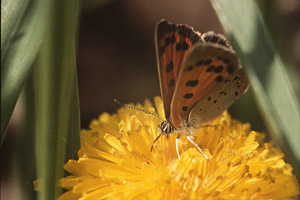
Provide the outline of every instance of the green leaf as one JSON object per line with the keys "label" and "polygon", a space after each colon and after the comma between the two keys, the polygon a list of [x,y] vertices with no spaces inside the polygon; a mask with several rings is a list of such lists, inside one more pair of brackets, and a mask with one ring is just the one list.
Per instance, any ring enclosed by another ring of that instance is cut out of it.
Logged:
{"label": "green leaf", "polygon": [[299,181],[300,150],[299,146],[300,136],[300,127],[299,123],[300,119],[299,108],[298,102],[288,77],[282,60],[275,48],[261,14],[254,0],[210,0],[217,14],[235,49],[239,55],[242,63],[247,69],[251,83],[253,89],[261,112],[263,116],[268,129],[275,142],[280,145],[285,153],[286,157],[292,164]]}
{"label": "green leaf", "polygon": [[[36,129],[37,175],[40,179],[40,191],[38,194],[39,199],[55,199],[61,194],[62,189],[57,186],[58,180],[64,176],[64,171],[63,166],[68,158],[75,158],[79,147],[79,135],[80,131],[78,93],[76,67],[76,37],[79,9],[79,0],[50,0],[47,6],[48,7],[46,19],[49,20],[45,29],[45,38],[42,46],[42,50],[39,55],[35,71],[36,85],[36,125]],[[66,160],[66,151],[68,155]]]}
{"label": "green leaf", "polygon": [[[3,0],[1,7],[1,40],[2,38],[1,47],[1,109],[2,107],[1,116],[1,145],[5,136],[6,129],[16,103],[24,84],[30,73],[32,66],[40,47],[44,33],[44,28],[45,22],[44,15],[45,13],[42,8],[43,4],[39,1],[24,1],[16,0],[18,1]],[[31,6],[28,6],[29,2]]]}
{"label": "green leaf", "polygon": [[1,55],[2,55],[1,59],[3,59],[6,51],[11,41],[18,29],[19,25],[30,2],[30,0],[14,0],[16,1],[3,0],[1,4],[1,38],[2,42],[1,43]]}

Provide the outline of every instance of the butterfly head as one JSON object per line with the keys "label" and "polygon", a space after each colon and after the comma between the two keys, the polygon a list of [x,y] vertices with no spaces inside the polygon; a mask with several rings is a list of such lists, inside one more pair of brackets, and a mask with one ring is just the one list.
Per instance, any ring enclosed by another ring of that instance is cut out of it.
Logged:
{"label": "butterfly head", "polygon": [[173,125],[168,121],[166,120],[162,122],[160,126],[158,126],[158,129],[162,135],[164,133],[167,134],[171,134],[169,133],[173,132],[174,128]]}
{"label": "butterfly head", "polygon": [[116,99],[113,100],[120,105],[124,106],[137,110],[141,111],[145,113],[150,114],[162,120],[162,121],[161,125],[158,125],[158,130],[160,133],[157,138],[153,141],[151,148],[151,152],[153,148],[153,144],[159,139],[162,134],[167,134],[167,135],[174,131],[174,126],[169,121],[165,120],[164,120],[159,116],[153,113],[146,110],[144,110],[134,106],[120,102]]}
{"label": "butterfly head", "polygon": [[158,130],[160,133],[153,142],[151,146],[150,152],[152,152],[154,143],[159,139],[162,134],[166,134],[168,135],[174,131],[174,127],[169,121],[165,120],[160,124],[162,125],[158,125]]}

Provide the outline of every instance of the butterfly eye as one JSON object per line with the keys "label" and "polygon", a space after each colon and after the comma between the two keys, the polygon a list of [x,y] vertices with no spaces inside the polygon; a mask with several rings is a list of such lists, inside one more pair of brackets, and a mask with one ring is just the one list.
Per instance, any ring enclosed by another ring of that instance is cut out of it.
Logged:
{"label": "butterfly eye", "polygon": [[169,134],[173,131],[173,127],[170,122],[166,121],[163,121],[160,126],[161,131],[164,133]]}

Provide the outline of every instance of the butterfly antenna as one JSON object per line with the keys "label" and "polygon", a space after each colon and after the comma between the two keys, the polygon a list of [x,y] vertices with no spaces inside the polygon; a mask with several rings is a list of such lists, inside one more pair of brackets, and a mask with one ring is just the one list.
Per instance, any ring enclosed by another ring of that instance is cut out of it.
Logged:
{"label": "butterfly antenna", "polygon": [[137,108],[139,107],[131,106],[131,105],[120,102],[116,99],[114,99],[114,103],[115,102],[118,104],[122,106],[124,106],[134,109],[141,111],[154,116],[162,120],[162,121],[166,121],[163,119],[159,116],[153,113],[143,109]]}
{"label": "butterfly antenna", "polygon": [[161,134],[162,133],[160,133],[153,142],[151,146],[150,152],[152,152],[154,143],[160,138]]}

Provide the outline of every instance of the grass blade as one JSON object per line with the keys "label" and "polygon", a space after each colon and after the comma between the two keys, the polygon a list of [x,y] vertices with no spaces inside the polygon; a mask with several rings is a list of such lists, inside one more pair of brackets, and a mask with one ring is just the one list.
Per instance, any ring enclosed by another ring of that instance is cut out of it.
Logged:
{"label": "grass blade", "polygon": [[299,108],[298,102],[293,89],[288,78],[284,65],[271,39],[255,1],[251,0],[211,0],[213,6],[220,20],[243,64],[247,69],[249,76],[260,110],[264,117],[265,122],[273,139],[281,146],[287,157],[288,161],[293,164],[296,174],[299,180],[300,149],[298,143],[300,140],[300,127],[299,123],[300,119]]}
{"label": "grass blade", "polygon": [[[17,100],[24,85],[30,73],[34,61],[39,50],[44,35],[45,19],[43,9],[42,10],[43,3],[39,1],[33,1],[30,6],[26,5],[26,0],[18,6],[11,6],[16,2],[10,1],[4,1],[1,10],[4,13],[1,13],[1,40],[2,38],[1,47],[1,72],[1,145],[3,141],[8,124]],[[28,7],[22,18],[22,14],[27,6]],[[18,15],[21,16],[14,17]]]}
{"label": "grass blade", "polygon": [[13,1],[7,0],[3,0],[1,3],[1,41],[2,39],[1,46],[1,59],[3,59],[5,55],[6,51],[10,44],[17,31],[21,21],[23,18],[26,10],[30,2],[30,0],[17,0]]}

